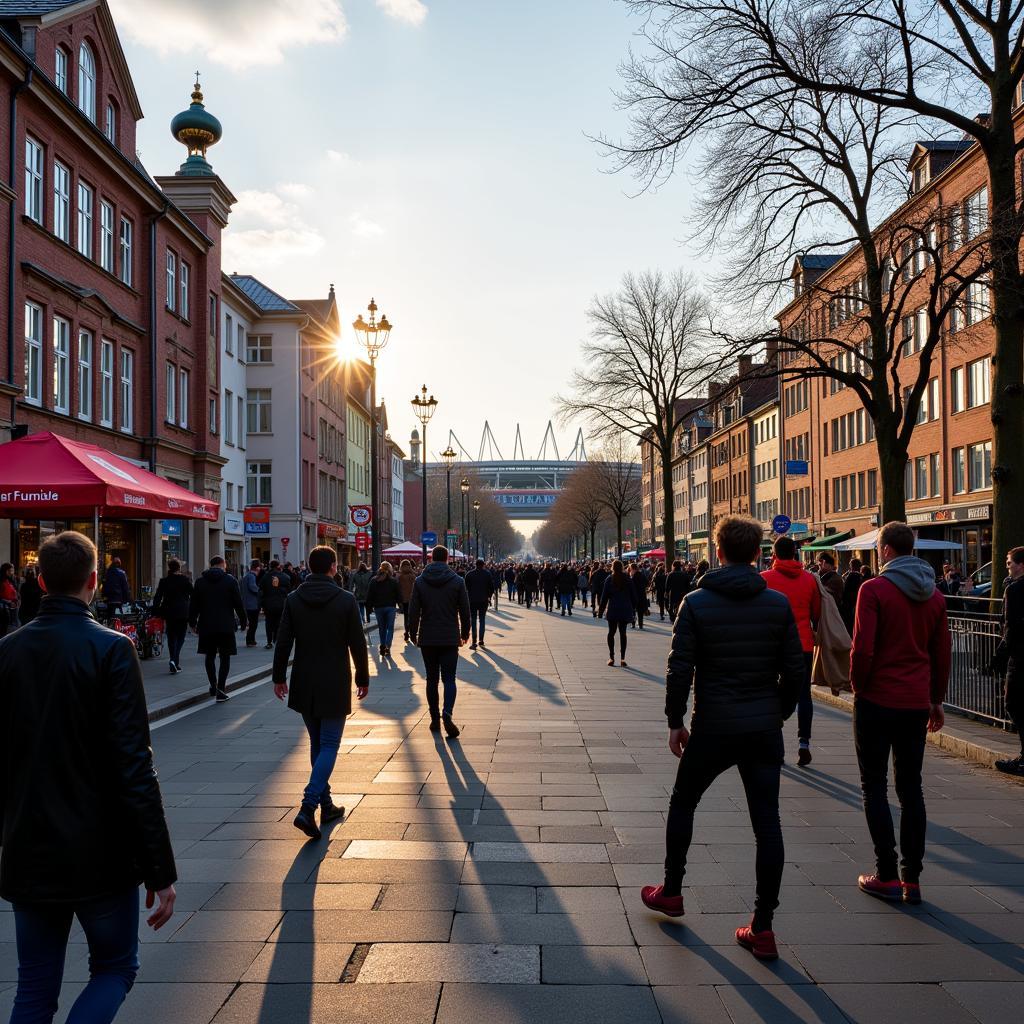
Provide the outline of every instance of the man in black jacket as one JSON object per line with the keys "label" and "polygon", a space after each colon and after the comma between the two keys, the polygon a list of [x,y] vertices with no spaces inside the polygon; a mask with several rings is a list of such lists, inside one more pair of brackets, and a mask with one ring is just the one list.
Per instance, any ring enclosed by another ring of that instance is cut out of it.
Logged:
{"label": "man in black jacket", "polygon": [[1024,547],[1017,546],[1007,553],[1006,566],[1010,581],[1003,591],[1002,639],[996,654],[1006,666],[1005,699],[1007,714],[1015,726],[1022,749],[1021,756],[995,761],[995,767],[1005,773],[1024,777]]}
{"label": "man in black jacket", "polygon": [[[484,560],[479,558],[476,561],[476,568],[466,574],[465,583],[470,606],[472,634],[471,650],[476,650],[478,642],[480,647],[485,647],[484,639],[486,615],[490,600],[495,592],[494,580],[490,572],[484,568]],[[479,619],[479,635],[476,629]]]}
{"label": "man in black jacket", "polygon": [[96,549],[88,537],[69,531],[47,539],[38,550],[39,582],[45,593],[38,617],[0,643],[0,815],[2,822],[0,897],[13,903],[20,975],[12,1020],[51,1021],[57,1009],[69,932],[76,916],[88,940],[90,981],[75,1002],[68,1020],[111,1021],[133,985],[138,966],[139,883],[147,887],[146,907],[160,902],[147,921],[156,930],[172,918],[176,870],[149,742],[148,718],[140,666],[132,641],[97,624],[88,610],[97,588]]}
{"label": "man in black jacket", "polygon": [[[693,830],[694,812],[704,792],[720,774],[734,766],[739,769],[756,838],[756,901],[752,923],[736,931],[736,941],[762,959],[776,959],[777,952],[771,928],[783,874],[784,850],[778,807],[781,768],[784,758],[782,723],[794,711],[805,670],[802,648],[790,604],[784,595],[767,589],[765,581],[751,564],[759,554],[763,532],[759,522],[745,516],[728,516],[717,523],[714,536],[721,568],[703,575],[697,589],[685,597],[676,619],[668,664],[666,698],[670,751],[681,759],[669,807],[664,885],[644,887],[641,900],[650,908],[675,917],[683,915],[682,881]],[[691,732],[683,726],[691,687],[695,690]]]}
{"label": "man in black jacket", "polygon": [[265,649],[272,649],[276,640],[279,625],[288,594],[293,588],[293,580],[291,574],[282,569],[279,560],[271,560],[268,571],[260,577],[260,604],[264,611],[266,638]]}
{"label": "man in black jacket", "polygon": [[556,592],[557,594],[557,569],[550,563],[546,563],[539,577],[541,587],[543,591],[544,601],[546,611],[553,612]]}
{"label": "man in black jacket", "polygon": [[[311,838],[320,839],[321,833],[314,817],[319,805],[321,827],[343,817],[345,808],[332,804],[329,781],[336,761],[346,718],[351,712],[352,663],[359,700],[368,694],[368,652],[360,614],[354,595],[335,584],[336,554],[329,546],[314,547],[308,557],[309,573],[303,583],[287,597],[278,632],[272,675],[275,695],[282,700],[287,696],[289,708],[301,714],[310,738],[311,774],[303,795],[301,809],[292,823]],[[289,686],[286,673],[294,644],[295,654]]]}
{"label": "man in black jacket", "polygon": [[843,588],[842,600],[840,606],[841,615],[848,631],[852,638],[859,590],[865,579],[861,572],[862,564],[858,558],[851,558],[849,565],[849,570],[842,576]]}
{"label": "man in black jacket", "polygon": [[576,572],[571,569],[567,563],[563,563],[556,575],[556,586],[559,598],[560,611],[563,617],[567,614],[572,615],[572,601],[576,590],[578,577]]}
{"label": "man in black jacket", "polygon": [[[219,704],[229,699],[226,687],[231,658],[237,653],[235,641],[236,619],[244,628],[247,619],[237,580],[225,571],[225,558],[215,555],[210,561],[210,568],[204,571],[195,585],[190,605],[189,624],[199,635],[198,653],[204,655],[210,693]],[[219,671],[216,660],[218,653],[220,657]]]}
{"label": "man in black jacket", "polygon": [[668,573],[665,582],[670,617],[674,622],[680,605],[690,588],[690,578],[683,568],[681,560],[674,560],[672,571]]}
{"label": "man in black jacket", "polygon": [[[459,647],[464,646],[470,635],[470,605],[465,583],[447,564],[448,549],[439,545],[433,549],[431,563],[416,580],[409,606],[408,630],[412,642],[420,648],[424,661],[431,732],[439,732],[442,720],[448,738],[456,738],[461,732],[451,718],[457,694],[456,679]],[[443,681],[443,711],[439,706],[439,681]]]}
{"label": "man in black jacket", "polygon": [[537,592],[539,584],[539,576],[537,571],[532,564],[528,564],[521,572],[519,576],[518,588],[525,602],[527,609],[531,608],[532,603],[537,600]]}

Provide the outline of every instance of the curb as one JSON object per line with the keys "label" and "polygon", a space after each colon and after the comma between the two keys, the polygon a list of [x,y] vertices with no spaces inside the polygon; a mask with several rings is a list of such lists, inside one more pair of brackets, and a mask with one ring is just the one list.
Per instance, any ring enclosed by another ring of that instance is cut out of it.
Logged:
{"label": "curb", "polygon": [[[201,703],[211,700],[208,689],[204,687],[189,692],[178,694],[150,707],[148,717],[149,722],[153,723]],[[269,681],[272,671],[271,665],[268,664],[229,678],[225,687],[228,693],[265,679]],[[372,623],[363,623],[364,634],[376,630],[376,625]]]}
{"label": "curb", "polygon": [[[947,714],[946,727],[940,733],[927,733],[927,741],[945,751],[961,758],[976,762],[986,767],[994,768],[995,761],[1011,755],[1007,751],[992,748],[961,735],[956,735],[954,723],[953,732],[949,730],[951,714]],[[834,695],[826,687],[813,686],[811,695],[815,701],[837,709],[852,713],[854,701],[846,694]]]}

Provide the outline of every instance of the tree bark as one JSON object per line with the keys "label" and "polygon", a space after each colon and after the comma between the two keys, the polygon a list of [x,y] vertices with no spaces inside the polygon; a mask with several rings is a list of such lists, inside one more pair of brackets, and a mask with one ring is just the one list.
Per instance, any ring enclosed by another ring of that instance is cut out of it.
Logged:
{"label": "tree bark", "polygon": [[666,553],[666,558],[674,557],[675,547],[674,524],[674,500],[671,458],[672,436],[673,430],[668,439],[668,452],[662,451],[661,456],[663,503],[663,547]]}
{"label": "tree bark", "polygon": [[905,521],[906,513],[906,453],[899,444],[879,431],[876,436],[876,445],[879,461],[879,485],[880,489],[879,516],[879,526],[892,521]]}
{"label": "tree bark", "polygon": [[622,536],[623,532],[622,528],[623,518],[621,514],[616,514],[616,535],[617,539],[616,556],[621,559],[622,555]]}

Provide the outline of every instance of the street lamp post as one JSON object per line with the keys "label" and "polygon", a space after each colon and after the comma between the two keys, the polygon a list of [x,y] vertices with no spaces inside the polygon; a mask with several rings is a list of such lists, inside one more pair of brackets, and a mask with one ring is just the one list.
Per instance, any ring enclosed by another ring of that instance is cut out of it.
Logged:
{"label": "street lamp post", "polygon": [[380,564],[381,544],[381,529],[379,521],[380,503],[379,497],[380,475],[376,405],[376,358],[388,343],[392,326],[382,313],[379,323],[376,319],[377,306],[372,297],[368,307],[369,319],[367,323],[360,314],[352,326],[360,343],[366,350],[370,365],[371,398],[370,403],[371,433],[371,566],[375,569]]}
{"label": "street lamp post", "polygon": [[467,515],[468,493],[470,489],[470,480],[464,476],[460,482],[461,498],[461,534],[463,553],[464,557],[468,554],[467,550],[469,546],[467,536]]}
{"label": "street lamp post", "polygon": [[446,527],[445,541],[447,547],[448,537],[451,532],[451,469],[457,457],[457,453],[452,448],[450,444],[440,455],[445,464],[446,470],[446,486],[447,504]]}
{"label": "street lamp post", "polygon": [[481,503],[479,499],[474,499],[472,505],[474,513],[475,525],[475,557],[481,557],[480,552],[479,511],[481,507]]}
{"label": "street lamp post", "polygon": [[426,543],[422,538],[422,533],[426,533],[427,529],[427,424],[432,417],[438,403],[432,394],[427,398],[427,385],[423,385],[420,395],[415,395],[411,402],[414,412],[422,427],[421,449],[422,491],[422,527],[421,540],[424,568],[427,563]]}

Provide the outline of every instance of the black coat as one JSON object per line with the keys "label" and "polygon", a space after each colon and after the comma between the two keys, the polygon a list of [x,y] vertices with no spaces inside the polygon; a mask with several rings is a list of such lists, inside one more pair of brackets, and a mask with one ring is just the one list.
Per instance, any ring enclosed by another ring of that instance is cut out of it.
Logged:
{"label": "black coat", "polygon": [[695,692],[691,730],[715,734],[740,734],[778,729],[794,710],[805,673],[805,661],[795,621],[786,595],[767,589],[764,579],[751,565],[729,565],[704,574],[697,588],[685,597],[675,621],[667,671],[666,712],[670,729],[683,726],[691,686]]}
{"label": "black coat", "polygon": [[110,604],[121,604],[128,603],[131,599],[127,576],[123,569],[113,564],[106,569],[102,589],[102,595],[105,601]]}
{"label": "black coat", "polygon": [[669,602],[673,607],[677,607],[689,590],[691,582],[688,574],[680,569],[674,569],[665,576],[665,586]]}
{"label": "black coat", "polygon": [[140,664],[131,640],[96,623],[85,604],[75,598],[46,596],[34,621],[0,641],[0,818],[2,822],[2,852],[0,856],[0,894],[5,900],[35,902],[77,902],[117,893],[143,882],[152,890],[164,889],[176,880],[175,864],[151,752],[147,710]]}
{"label": "black coat", "polygon": [[355,682],[357,686],[369,686],[367,645],[357,604],[352,594],[338,586],[330,576],[311,573],[305,581],[287,597],[276,640],[272,677],[275,683],[286,681],[288,665],[294,645],[295,653],[289,684],[288,706],[299,713],[317,718],[339,718],[352,714],[352,664],[355,664]]}
{"label": "black coat", "polygon": [[38,613],[43,593],[36,579],[28,576],[22,583],[19,594],[19,605],[18,612],[19,622],[24,625],[33,620]]}
{"label": "black coat", "polygon": [[843,576],[843,593],[840,608],[841,614],[848,631],[852,635],[859,589],[866,580],[860,572],[851,570]]}
{"label": "black coat", "polygon": [[519,574],[519,588],[526,592],[536,592],[539,585],[539,576],[536,570],[532,566],[528,566]]}
{"label": "black coat", "polygon": [[292,580],[289,574],[281,570],[265,572],[260,581],[260,603],[264,611],[279,612],[283,610],[287,596],[292,589]]}
{"label": "black coat", "polygon": [[558,572],[553,567],[549,567],[542,570],[539,577],[542,590],[546,594],[555,593],[557,589],[557,580]]}
{"label": "black coat", "polygon": [[1002,626],[1002,645],[1007,657],[1013,660],[1015,669],[1024,666],[1024,576],[1009,583],[1003,593]]}
{"label": "black coat", "polygon": [[180,573],[173,573],[167,575],[159,581],[153,604],[153,612],[168,620],[183,620],[188,618],[190,605],[194,589],[190,580],[184,575]]}
{"label": "black coat", "polygon": [[466,574],[465,583],[471,607],[479,607],[488,605],[495,590],[495,586],[493,578],[488,570],[481,568],[472,570]]}
{"label": "black coat", "polygon": [[407,630],[414,643],[420,646],[456,646],[470,636],[470,604],[465,582],[445,562],[432,562],[417,578],[409,604]]}
{"label": "black coat", "polygon": [[621,587],[615,586],[615,579],[613,574],[608,574],[602,586],[599,608],[599,617],[607,617],[608,622],[628,622],[634,619],[636,611],[636,590],[630,579],[626,576]]}
{"label": "black coat", "polygon": [[194,587],[189,610],[189,623],[192,628],[197,629],[200,639],[228,634],[233,635],[236,628],[236,618],[244,626],[247,622],[247,615],[243,605],[237,580],[223,569],[211,568],[203,572]]}
{"label": "black coat", "polygon": [[560,594],[574,594],[577,588],[577,584],[578,576],[574,571],[568,568],[564,568],[558,572],[556,579],[556,585],[557,589]]}
{"label": "black coat", "polygon": [[379,577],[374,577],[367,590],[366,605],[368,609],[399,607],[402,603],[400,589],[397,579],[392,576],[387,578]]}

